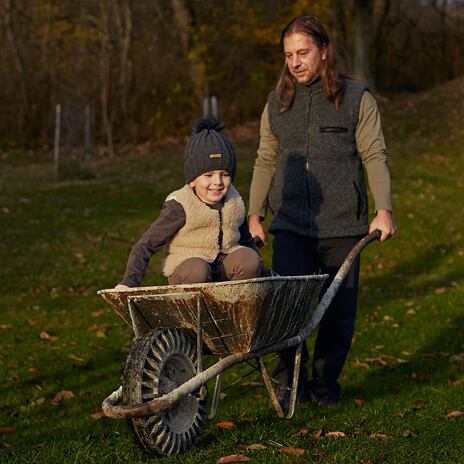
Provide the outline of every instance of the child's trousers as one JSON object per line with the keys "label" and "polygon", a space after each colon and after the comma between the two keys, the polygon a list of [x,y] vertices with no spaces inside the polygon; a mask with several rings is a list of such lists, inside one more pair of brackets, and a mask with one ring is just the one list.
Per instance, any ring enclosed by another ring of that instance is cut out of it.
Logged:
{"label": "child's trousers", "polygon": [[220,253],[213,263],[209,263],[201,258],[196,257],[187,259],[177,266],[172,275],[167,278],[170,285],[193,283],[211,282],[248,279],[252,278],[259,277],[261,272],[261,261],[257,252],[251,248],[243,247],[227,255]]}

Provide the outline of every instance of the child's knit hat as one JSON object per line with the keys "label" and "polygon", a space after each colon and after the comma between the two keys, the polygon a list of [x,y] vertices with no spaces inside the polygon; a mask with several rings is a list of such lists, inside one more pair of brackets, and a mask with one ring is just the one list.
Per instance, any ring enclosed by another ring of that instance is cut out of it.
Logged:
{"label": "child's knit hat", "polygon": [[221,132],[224,127],[224,123],[216,117],[207,116],[200,119],[193,125],[191,136],[188,141],[185,150],[184,171],[186,183],[190,182],[203,173],[214,170],[226,170],[230,175],[233,182],[236,172],[236,156],[233,148],[230,142]]}

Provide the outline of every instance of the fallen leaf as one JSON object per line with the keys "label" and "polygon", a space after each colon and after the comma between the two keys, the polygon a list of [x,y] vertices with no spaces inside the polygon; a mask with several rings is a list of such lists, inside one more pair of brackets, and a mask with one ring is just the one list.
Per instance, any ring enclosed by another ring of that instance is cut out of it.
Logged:
{"label": "fallen leaf", "polygon": [[73,354],[69,354],[68,357],[69,358],[79,364],[84,364],[88,361],[84,358],[80,357]]}
{"label": "fallen leaf", "polygon": [[356,367],[358,367],[364,369],[369,369],[370,367],[368,363],[357,360],[352,360],[351,363],[353,365]]}
{"label": "fallen leaf", "polygon": [[453,379],[449,382],[454,386],[458,386],[462,384],[463,382],[464,384],[464,380],[460,379]]}
{"label": "fallen leaf", "polygon": [[401,411],[399,411],[392,414],[394,415],[392,416],[397,417],[404,417],[405,413]]}
{"label": "fallen leaf", "polygon": [[36,368],[30,367],[32,368],[28,368],[28,372],[33,375],[39,374],[37,373],[40,371]]}
{"label": "fallen leaf", "polygon": [[9,330],[13,328],[12,324],[1,324],[0,327],[0,329],[5,330]]}
{"label": "fallen leaf", "polygon": [[373,461],[369,459],[370,460],[362,460],[357,463],[359,464],[374,464]]}
{"label": "fallen leaf", "polygon": [[464,361],[464,353],[460,353],[452,356],[450,356],[449,361],[454,362],[460,362]]}
{"label": "fallen leaf", "polygon": [[223,464],[239,462],[247,462],[251,461],[251,460],[248,456],[234,454],[232,455],[225,456],[218,459],[217,464]]}
{"label": "fallen leaf", "polygon": [[95,407],[90,415],[92,419],[97,420],[101,419],[102,418],[106,416],[104,414],[100,407]]}
{"label": "fallen leaf", "polygon": [[464,416],[464,412],[463,412],[459,410],[453,410],[446,414],[448,418],[449,417],[459,417]]}
{"label": "fallen leaf", "polygon": [[248,451],[258,450],[268,448],[264,445],[259,443],[255,443],[253,444],[240,446],[240,448],[244,449]]}
{"label": "fallen leaf", "polygon": [[317,439],[321,438],[323,436],[323,432],[324,433],[322,428],[319,429],[319,430],[314,433],[313,437]]}
{"label": "fallen leaf", "polygon": [[354,400],[357,405],[360,406],[364,404],[365,402],[364,400],[360,399],[356,399]]}
{"label": "fallen leaf", "polygon": [[8,207],[3,207],[2,209],[3,213],[9,215],[11,211]]}
{"label": "fallen leaf", "polygon": [[107,336],[104,330],[97,330],[95,333],[95,335],[99,338],[106,338]]}
{"label": "fallen leaf", "polygon": [[297,435],[303,436],[308,434],[309,432],[310,431],[306,428],[301,428],[297,433]]}
{"label": "fallen leaf", "polygon": [[343,432],[339,431],[331,431],[326,433],[326,436],[340,437],[344,437],[347,435]]}
{"label": "fallen leaf", "polygon": [[218,422],[216,425],[221,428],[236,428],[236,426],[234,422],[230,421],[221,421],[223,422]]}
{"label": "fallen leaf", "polygon": [[2,425],[4,426],[0,426],[0,434],[12,433],[16,432],[16,427],[13,425]]}
{"label": "fallen leaf", "polygon": [[38,324],[38,321],[30,319],[27,319],[27,322],[29,326],[34,326]]}
{"label": "fallen leaf", "polygon": [[444,287],[438,287],[440,288],[436,288],[435,291],[436,294],[442,294],[446,292],[446,288]]}
{"label": "fallen leaf", "polygon": [[45,401],[45,397],[37,397],[39,398],[35,398],[30,401],[30,404],[34,406],[36,405],[40,405],[44,403]]}
{"label": "fallen leaf", "polygon": [[58,339],[60,337],[56,336],[53,336],[44,331],[42,331],[39,335],[40,339],[45,340],[54,341]]}
{"label": "fallen leaf", "polygon": [[70,390],[62,390],[58,392],[57,392],[54,397],[52,401],[56,403],[60,402],[60,401],[72,398],[75,396],[73,392]]}
{"label": "fallen leaf", "polygon": [[402,436],[406,438],[409,438],[414,436],[414,433],[410,430],[405,430],[402,432]]}
{"label": "fallen leaf", "polygon": [[251,382],[246,382],[241,384],[242,387],[246,388],[259,387],[264,386],[264,383],[259,381],[249,381]]}
{"label": "fallen leaf", "polygon": [[307,452],[306,451],[305,449],[298,448],[282,447],[284,448],[280,448],[280,451],[286,454],[291,455],[303,455]]}
{"label": "fallen leaf", "polygon": [[372,433],[374,434],[370,434],[369,437],[370,438],[382,439],[383,440],[390,439],[391,437],[385,434],[379,433]]}
{"label": "fallen leaf", "polygon": [[91,317],[94,318],[98,317],[106,312],[105,311],[104,309],[100,309],[102,310],[98,310],[91,313]]}

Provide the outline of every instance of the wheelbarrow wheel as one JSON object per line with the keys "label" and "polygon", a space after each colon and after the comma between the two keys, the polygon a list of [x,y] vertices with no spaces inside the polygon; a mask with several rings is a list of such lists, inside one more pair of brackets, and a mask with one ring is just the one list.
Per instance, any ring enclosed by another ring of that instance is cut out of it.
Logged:
{"label": "wheelbarrow wheel", "polygon": [[[137,339],[128,356],[123,376],[123,400],[125,404],[132,405],[148,401],[166,394],[196,375],[196,346],[194,341],[185,331],[177,329],[164,329],[151,331]],[[142,448],[155,455],[171,455],[185,452],[198,442],[204,425],[206,414],[206,395],[201,392],[206,390],[202,388],[199,392],[182,398],[167,410],[148,416],[128,420],[129,425]]]}

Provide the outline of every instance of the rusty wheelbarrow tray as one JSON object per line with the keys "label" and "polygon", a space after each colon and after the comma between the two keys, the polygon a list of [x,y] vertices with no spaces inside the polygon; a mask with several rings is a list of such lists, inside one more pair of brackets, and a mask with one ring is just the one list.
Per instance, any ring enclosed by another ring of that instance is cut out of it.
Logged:
{"label": "rusty wheelbarrow tray", "polygon": [[[186,451],[198,441],[206,415],[206,383],[216,377],[216,385],[212,401],[210,419],[215,416],[219,398],[221,376],[225,369],[241,362],[259,358],[263,379],[279,418],[292,418],[295,408],[302,344],[319,323],[350,268],[353,261],[365,246],[380,236],[380,231],[375,231],[358,242],[348,255],[336,276],[318,304],[319,293],[328,275],[282,277],[277,276],[239,281],[139,288],[124,290],[102,290],[98,292],[133,329],[137,338],[126,364],[123,385],[103,401],[102,408],[105,415],[112,418],[131,419],[132,428],[140,444],[154,454],[174,454]],[[297,345],[293,383],[288,411],[282,410],[261,357]],[[203,371],[203,352],[225,356]]]}

